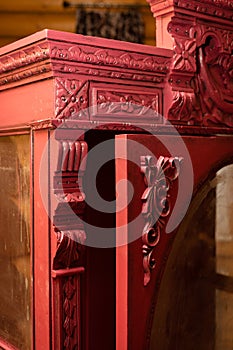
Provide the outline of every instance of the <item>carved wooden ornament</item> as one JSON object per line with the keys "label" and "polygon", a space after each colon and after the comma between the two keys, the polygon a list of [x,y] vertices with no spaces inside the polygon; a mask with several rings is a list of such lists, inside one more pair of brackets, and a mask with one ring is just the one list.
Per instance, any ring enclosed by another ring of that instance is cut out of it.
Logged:
{"label": "carved wooden ornament", "polygon": [[161,232],[165,226],[165,218],[169,216],[170,210],[169,191],[173,181],[175,181],[179,175],[180,171],[180,165],[183,159],[180,157],[166,157],[160,156],[156,164],[155,165],[153,157],[149,156],[141,156],[141,171],[144,175],[144,180],[147,187],[142,196],[142,214],[144,217],[146,223],[143,229],[142,238],[143,244],[142,248],[143,256],[144,280],[144,287],[149,283],[151,276],[151,271],[155,266],[155,260],[152,256],[153,250],[160,240]]}
{"label": "carved wooden ornament", "polygon": [[195,125],[207,127],[233,127],[233,34],[233,26],[232,24],[233,12],[232,2],[223,0],[206,0],[202,2],[195,0],[190,1],[174,0],[174,10],[175,14],[168,26],[168,30],[174,39],[174,52],[172,65],[171,69],[170,80],[174,94],[173,103],[168,114],[168,119],[177,124]]}

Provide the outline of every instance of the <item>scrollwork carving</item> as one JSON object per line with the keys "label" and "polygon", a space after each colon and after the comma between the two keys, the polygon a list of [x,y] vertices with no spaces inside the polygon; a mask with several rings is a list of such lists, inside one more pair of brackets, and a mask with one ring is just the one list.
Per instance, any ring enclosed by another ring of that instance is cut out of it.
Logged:
{"label": "scrollwork carving", "polygon": [[159,98],[158,93],[150,94],[135,93],[119,92],[113,91],[97,90],[96,95],[96,104],[97,112],[101,115],[117,115],[136,116],[149,117],[153,118],[158,119],[159,107]]}
{"label": "scrollwork carving", "polygon": [[169,191],[173,181],[175,181],[179,175],[180,171],[180,165],[183,159],[179,157],[159,157],[159,158],[156,164],[151,156],[141,156],[141,171],[144,175],[144,180],[147,187],[142,196],[142,214],[146,222],[143,230],[142,237],[143,247],[142,245],[144,277],[144,287],[149,283],[151,276],[151,271],[155,266],[156,261],[153,257],[153,250],[159,242],[162,231],[165,225],[165,219],[170,215],[170,210]]}

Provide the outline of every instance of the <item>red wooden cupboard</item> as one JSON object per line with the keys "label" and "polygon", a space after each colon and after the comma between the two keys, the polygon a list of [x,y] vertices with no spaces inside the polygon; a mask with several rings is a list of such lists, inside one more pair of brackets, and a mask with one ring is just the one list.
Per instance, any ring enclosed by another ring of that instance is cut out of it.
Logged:
{"label": "red wooden cupboard", "polygon": [[[1,245],[0,291],[1,300],[0,323],[0,348],[27,350],[68,349],[107,350],[224,349],[232,349],[232,280],[233,276],[232,247],[231,197],[233,148],[232,143],[232,91],[233,9],[229,1],[177,1],[161,2],[150,0],[150,4],[159,24],[169,21],[168,32],[173,38],[173,50],[45,30],[0,49],[0,116]],[[166,46],[164,28],[159,41]]]}

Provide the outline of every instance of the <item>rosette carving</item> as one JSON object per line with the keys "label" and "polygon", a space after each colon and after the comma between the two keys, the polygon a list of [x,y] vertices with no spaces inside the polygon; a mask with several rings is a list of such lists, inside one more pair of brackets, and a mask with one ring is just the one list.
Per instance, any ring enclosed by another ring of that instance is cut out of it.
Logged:
{"label": "rosette carving", "polygon": [[196,70],[196,44],[195,40],[183,40],[183,41],[175,39],[175,44],[174,51],[175,53],[173,61],[173,69],[180,70],[190,71],[192,72]]}
{"label": "rosette carving", "polygon": [[156,164],[155,164],[152,156],[141,156],[141,171],[144,175],[144,180],[147,187],[142,196],[142,214],[145,220],[145,225],[143,229],[142,237],[143,247],[142,245],[143,258],[144,280],[144,287],[149,283],[151,276],[151,271],[155,266],[156,262],[152,252],[159,242],[162,231],[165,225],[165,219],[170,215],[170,210],[169,191],[173,181],[176,180],[180,172],[180,165],[183,159],[180,157],[166,157],[160,156]]}

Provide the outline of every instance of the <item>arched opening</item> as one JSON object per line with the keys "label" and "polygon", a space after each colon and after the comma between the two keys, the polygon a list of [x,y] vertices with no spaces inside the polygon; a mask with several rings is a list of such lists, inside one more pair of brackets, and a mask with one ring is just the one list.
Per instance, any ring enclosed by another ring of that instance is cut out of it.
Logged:
{"label": "arched opening", "polygon": [[233,199],[232,195],[233,185],[233,165],[229,165],[218,171],[214,178],[208,180],[198,192],[191,205],[189,212],[181,226],[178,232],[170,255],[167,264],[161,284],[158,296],[153,323],[151,339],[150,350],[189,350],[193,349],[204,350],[231,350],[233,346],[233,214]]}

